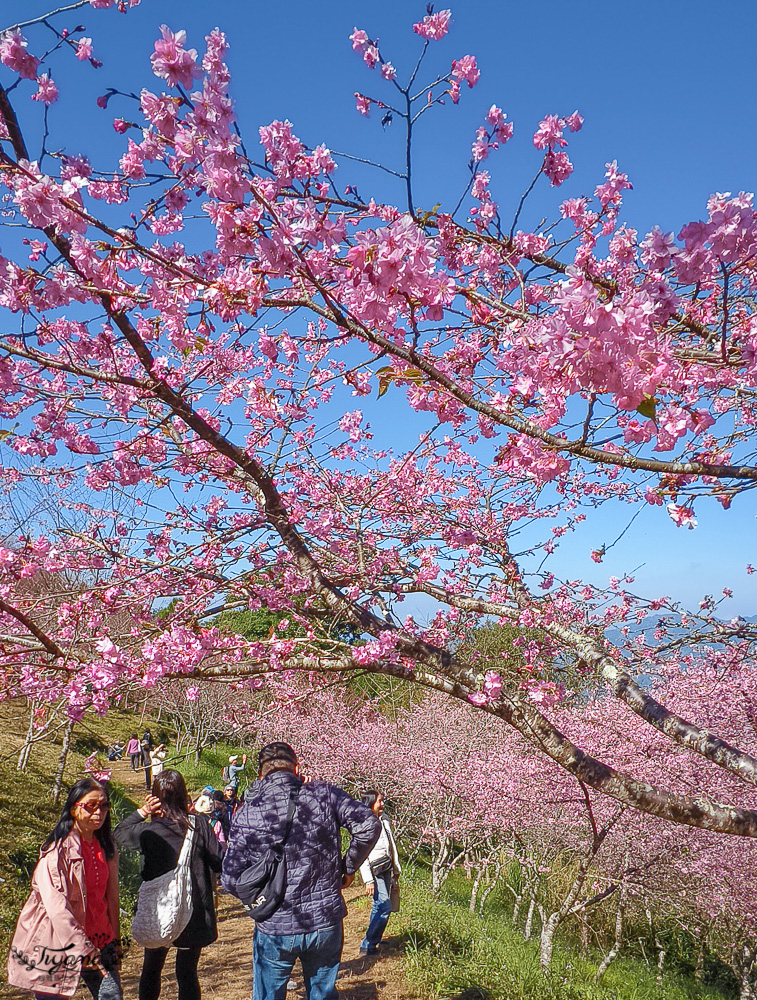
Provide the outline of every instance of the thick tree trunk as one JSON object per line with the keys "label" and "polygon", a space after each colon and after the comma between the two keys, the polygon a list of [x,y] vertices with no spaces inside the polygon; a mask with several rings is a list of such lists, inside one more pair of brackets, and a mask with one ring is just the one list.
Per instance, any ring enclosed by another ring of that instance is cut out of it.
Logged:
{"label": "thick tree trunk", "polygon": [[543,973],[547,973],[551,967],[554,945],[554,938],[556,930],[560,922],[560,911],[552,913],[543,923],[540,938],[540,966]]}
{"label": "thick tree trunk", "polygon": [[63,741],[51,793],[51,796],[54,803],[58,803],[62,786],[64,773],[71,742],[72,733],[74,724],[73,720],[69,720],[64,730]]}
{"label": "thick tree trunk", "polygon": [[755,962],[757,958],[757,945],[741,940],[734,952],[735,957],[734,966],[739,983],[739,1000],[757,1000],[757,995],[755,991]]}

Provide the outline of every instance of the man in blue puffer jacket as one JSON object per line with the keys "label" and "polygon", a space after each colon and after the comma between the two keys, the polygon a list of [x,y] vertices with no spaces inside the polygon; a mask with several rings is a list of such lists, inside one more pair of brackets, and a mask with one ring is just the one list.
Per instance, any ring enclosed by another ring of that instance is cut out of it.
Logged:
{"label": "man in blue puffer jacket", "polygon": [[[342,922],[346,909],[341,890],[352,883],[354,875],[381,834],[380,823],[372,811],[339,788],[324,781],[302,782],[296,752],[287,743],[277,742],[266,745],[259,753],[259,779],[249,791],[247,800],[235,815],[223,864],[222,885],[234,896],[237,882],[245,870],[259,862],[269,848],[281,842],[285,827],[290,790],[297,785],[301,786],[291,830],[285,849],[287,887],[282,906],[268,918],[256,923],[253,945],[254,975],[253,1000],[283,1000],[295,959],[301,959],[307,1000],[335,1000],[337,993],[335,986],[342,950]],[[345,858],[341,859],[340,828],[345,827],[352,836]]]}

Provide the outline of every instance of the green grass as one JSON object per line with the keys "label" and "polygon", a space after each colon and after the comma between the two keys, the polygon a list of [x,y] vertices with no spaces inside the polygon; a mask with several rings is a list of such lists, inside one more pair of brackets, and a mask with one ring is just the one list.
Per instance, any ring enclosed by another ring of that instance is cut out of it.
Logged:
{"label": "green grass", "polygon": [[179,770],[184,776],[187,788],[194,799],[204,786],[209,785],[218,790],[223,790],[222,770],[228,763],[229,754],[237,753],[240,757],[244,751],[248,754],[246,769],[247,783],[243,779],[240,783],[240,790],[253,781],[256,776],[254,766],[255,752],[236,744],[219,742],[202,750],[200,762],[196,765],[193,751],[185,756],[183,752],[179,755],[181,759],[171,762],[171,753],[166,760],[166,766],[172,766]]}
{"label": "green grass", "polygon": [[[19,700],[0,704],[0,724],[5,734],[4,751],[0,759],[0,813],[3,818],[0,824],[0,876],[4,881],[0,886],[0,951],[7,951],[19,912],[29,893],[31,876],[38,859],[40,845],[57,821],[68,787],[83,775],[84,760],[93,752],[103,752],[114,734],[133,726],[133,717],[118,711],[110,713],[106,719],[88,716],[74,729],[71,749],[68,756],[60,802],[54,806],[50,794],[61,748],[60,736],[51,741],[43,740],[33,745],[26,772],[16,770],[18,754],[15,748],[25,736],[28,719],[25,703]],[[121,866],[121,903],[127,914],[132,910],[139,880],[138,858],[123,855]],[[112,781],[111,794],[113,826],[136,806],[122,786]]]}
{"label": "green grass", "polygon": [[724,994],[677,972],[664,975],[662,983],[656,981],[656,971],[638,959],[620,957],[612,963],[601,983],[597,984],[594,979],[601,956],[583,958],[578,951],[555,947],[552,969],[546,977],[540,970],[538,941],[525,942],[519,930],[511,928],[509,911],[493,907],[483,916],[469,914],[459,879],[454,879],[439,901],[431,899],[426,872],[409,864],[402,872],[402,926],[406,941],[406,972],[413,986],[425,996],[471,1000],[706,1000],[724,1000]]}

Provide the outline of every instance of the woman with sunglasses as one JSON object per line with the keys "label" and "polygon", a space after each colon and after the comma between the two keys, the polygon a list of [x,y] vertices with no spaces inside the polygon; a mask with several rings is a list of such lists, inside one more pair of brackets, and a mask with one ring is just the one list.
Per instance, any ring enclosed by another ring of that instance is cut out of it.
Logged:
{"label": "woman with sunglasses", "polygon": [[121,1000],[121,991],[119,975],[120,955],[117,941],[119,930],[118,857],[112,837],[108,794],[105,785],[87,776],[77,782],[69,792],[57,824],[42,845],[39,860],[32,877],[32,891],[19,917],[8,960],[8,978],[11,985],[32,991],[38,1000],[53,1000],[74,995],[81,977],[96,1000]]}
{"label": "woman with sunglasses", "polygon": [[[221,872],[221,848],[204,815],[198,814],[192,817],[193,832],[190,828],[187,790],[182,773],[173,769],[165,769],[153,779],[151,794],[146,795],[145,804],[121,822],[113,834],[121,846],[139,849],[143,857],[142,876],[144,881],[150,881],[176,868],[185,836],[193,836],[190,852],[190,870],[192,885],[192,911],[188,924],[171,944],[176,950],[176,976],[178,984],[178,1000],[200,1000],[200,990],[197,969],[202,948],[216,940],[217,930],[212,872]],[[157,1000],[161,990],[161,975],[169,947],[145,948],[144,960],[139,986],[139,1000]]]}

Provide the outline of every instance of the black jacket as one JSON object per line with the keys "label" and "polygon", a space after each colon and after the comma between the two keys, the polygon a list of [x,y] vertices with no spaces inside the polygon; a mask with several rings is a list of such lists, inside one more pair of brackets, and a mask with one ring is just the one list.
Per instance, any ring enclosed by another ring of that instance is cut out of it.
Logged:
{"label": "black jacket", "polygon": [[[177,947],[203,947],[217,939],[217,932],[213,882],[211,872],[221,872],[221,847],[204,816],[194,815],[195,831],[190,862],[193,908],[189,923],[173,944]],[[148,824],[137,810],[117,825],[113,835],[119,846],[141,850],[143,858],[142,877],[147,882],[176,867],[184,836],[179,827],[167,819],[153,817]]]}

